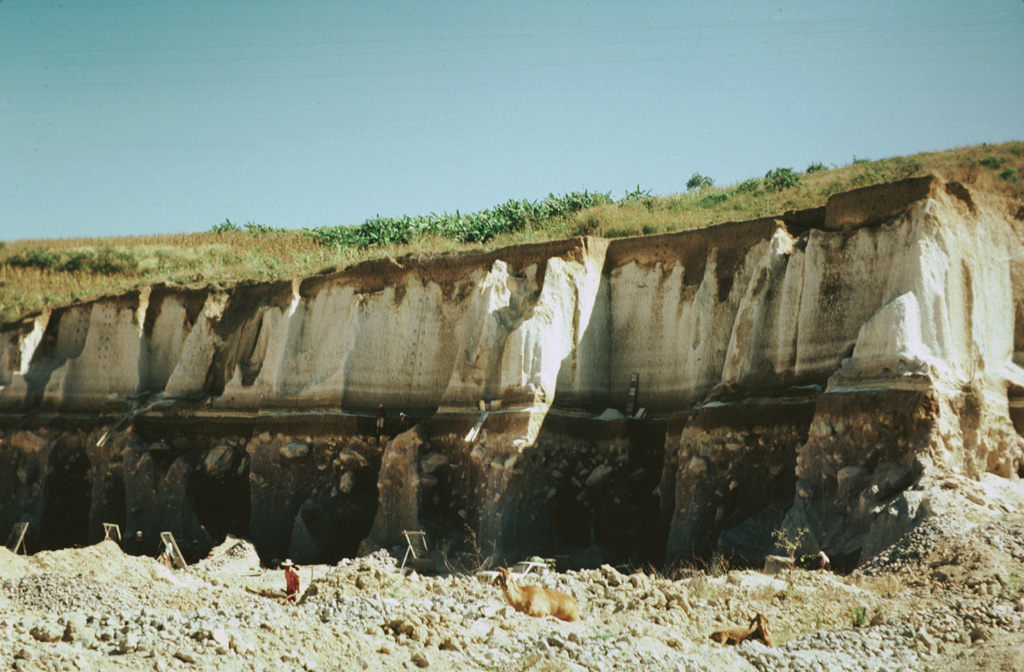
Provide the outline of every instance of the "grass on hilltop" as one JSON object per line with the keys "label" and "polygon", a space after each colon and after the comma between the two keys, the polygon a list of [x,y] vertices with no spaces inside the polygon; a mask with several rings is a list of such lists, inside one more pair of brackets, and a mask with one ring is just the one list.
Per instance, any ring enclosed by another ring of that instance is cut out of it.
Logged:
{"label": "grass on hilltop", "polygon": [[801,173],[791,168],[775,168],[764,176],[725,187],[715,186],[713,178],[694,172],[684,192],[659,197],[637,187],[616,201],[609,193],[575,192],[561,196],[550,195],[541,201],[512,200],[480,212],[370,219],[360,225],[287,230],[254,223],[239,226],[227,220],[206,233],[0,242],[0,324],[42,310],[162,282],[180,286],[225,288],[241,283],[310,276],[321,271],[384,256],[421,255],[503,246],[583,235],[613,238],[693,229],[727,221],[740,221],[823,205],[833,193],[929,173],[1019,198],[1024,197],[1024,142],[1015,141],[996,145],[985,145],[878,160],[854,159],[848,166],[828,168],[817,162]]}

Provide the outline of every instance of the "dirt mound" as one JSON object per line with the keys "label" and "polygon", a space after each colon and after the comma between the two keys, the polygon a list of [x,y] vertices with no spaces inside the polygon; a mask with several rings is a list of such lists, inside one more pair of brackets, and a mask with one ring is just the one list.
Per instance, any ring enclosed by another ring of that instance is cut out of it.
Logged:
{"label": "dirt mound", "polygon": [[94,545],[82,548],[53,551],[42,551],[31,556],[31,571],[35,573],[51,573],[69,576],[81,576],[100,581],[107,581],[123,578],[127,572],[136,573],[142,568],[130,557],[126,555],[117,543],[111,540],[106,540]]}
{"label": "dirt mound", "polygon": [[5,548],[0,548],[0,579],[10,580],[32,574],[48,574],[89,579],[100,582],[123,581],[147,581],[153,578],[153,571],[144,558],[138,559],[126,555],[117,543],[110,539],[89,547],[54,551],[42,551],[30,556],[15,555]]}
{"label": "dirt mound", "polygon": [[332,568],[322,577],[313,581],[303,597],[303,602],[307,601],[320,602],[333,600],[337,595],[353,591],[368,591],[374,594],[386,594],[398,578],[397,563],[386,550],[381,549],[369,555],[355,559],[342,561]]}
{"label": "dirt mound", "polygon": [[968,530],[970,526],[961,519],[951,515],[943,515],[929,518],[899,540],[860,567],[858,571],[868,576],[899,573],[906,571],[918,571],[924,559],[946,540],[955,535],[959,536]]}
{"label": "dirt mound", "polygon": [[29,572],[29,560],[24,556],[16,555],[5,547],[0,547],[0,580],[6,580],[22,576]]}
{"label": "dirt mound", "polygon": [[[228,669],[335,669],[341,660],[354,669],[508,670],[663,669],[711,670],[730,669],[925,669],[949,662],[948,672],[975,672],[982,669],[1016,669],[1024,624],[1024,599],[1003,594],[981,598],[963,582],[961,593],[926,595],[929,589],[913,591],[902,580],[860,581],[827,572],[793,571],[775,576],[752,571],[692,571],[678,578],[643,572],[624,573],[611,566],[532,576],[522,581],[572,594],[579,600],[584,620],[573,624],[516,613],[499,590],[470,575],[431,576],[401,575],[386,551],[328,566],[302,565],[302,576],[317,575],[299,605],[285,602],[283,572],[261,568],[258,575],[235,574],[254,560],[252,545],[243,540],[230,540],[209,557],[186,569],[170,570],[148,557],[125,556],[112,544],[19,558],[0,555],[20,576],[0,582],[0,660],[30,659],[18,669],[182,670],[181,662],[200,672]],[[911,563],[910,545],[902,549],[906,578],[930,563],[985,546],[984,560],[1002,553],[1013,561],[1022,550],[1021,526],[1004,522],[960,530],[962,539],[923,538]],[[755,613],[765,614],[778,646],[717,647],[707,636],[716,630],[748,623]]]}
{"label": "dirt mound", "polygon": [[932,590],[982,590],[988,593],[1004,591],[1019,592],[1024,585],[1024,522],[996,521],[968,527],[949,515],[930,519],[861,568],[865,575],[898,574],[911,586],[928,588]]}
{"label": "dirt mound", "polygon": [[1012,633],[989,642],[985,642],[976,648],[964,652],[937,669],[941,672],[1024,672],[1024,633]]}
{"label": "dirt mound", "polygon": [[211,550],[207,557],[196,563],[193,567],[197,572],[238,574],[258,572],[261,567],[261,562],[254,545],[246,540],[229,535],[223,543]]}
{"label": "dirt mound", "polygon": [[0,583],[0,591],[4,592],[11,601],[22,606],[59,613],[66,611],[78,611],[93,612],[102,608],[116,610],[136,610],[142,605],[137,590],[120,583],[106,582],[80,577],[70,580],[63,574],[44,573],[40,574],[29,574]]}
{"label": "dirt mound", "polygon": [[979,526],[964,535],[953,537],[937,545],[925,559],[924,566],[931,570],[925,576],[934,583],[940,583],[951,588],[990,586],[989,593],[997,584],[1000,590],[1008,589],[1017,594],[1024,584],[1024,524],[1018,523],[995,522]]}

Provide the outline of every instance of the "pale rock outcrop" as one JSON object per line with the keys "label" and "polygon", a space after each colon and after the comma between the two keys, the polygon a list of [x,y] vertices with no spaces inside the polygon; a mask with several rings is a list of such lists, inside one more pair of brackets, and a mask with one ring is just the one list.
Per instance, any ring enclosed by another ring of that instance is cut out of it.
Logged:
{"label": "pale rock outcrop", "polygon": [[16,323],[13,327],[0,333],[0,386],[0,401],[6,397],[13,400],[19,398],[8,394],[7,387],[20,380],[20,389],[25,389],[24,377],[28,372],[31,359],[44,335],[49,316],[48,312],[37,316],[28,318]]}
{"label": "pale rock outcrop", "polygon": [[182,358],[187,340],[207,301],[207,291],[169,287],[165,285],[155,285],[150,292],[144,324],[142,375],[144,392],[158,392],[166,389],[170,378]]}
{"label": "pale rock outcrop", "polygon": [[613,241],[609,248],[610,263],[606,265],[610,286],[608,387],[610,400],[625,400],[632,373],[639,373],[641,406],[658,410],[685,408],[702,399],[721,380],[737,313],[756,269],[771,248],[771,238],[783,224],[778,220],[758,220],[751,222],[722,225],[716,236],[704,231],[685,236],[652,236],[643,247],[639,240]]}
{"label": "pale rock outcrop", "polygon": [[536,266],[531,266],[525,275],[518,277],[511,274],[507,263],[497,259],[489,271],[480,281],[470,300],[460,342],[465,344],[457,353],[449,382],[442,401],[442,406],[459,406],[477,399],[493,399],[501,396],[500,357],[509,333],[522,319],[522,315],[533,303],[530,297],[536,285]]}
{"label": "pale rock outcrop", "polygon": [[406,545],[403,531],[420,531],[419,511],[422,488],[418,466],[420,454],[427,445],[416,430],[410,430],[389,441],[382,457],[378,484],[379,502],[373,525],[367,537],[360,545],[360,554],[365,555],[382,548],[396,547],[400,549]]}
{"label": "pale rock outcrop", "polygon": [[343,395],[346,366],[354,344],[359,315],[359,300],[356,289],[347,287],[329,287],[317,295],[297,304],[291,314],[288,335],[276,383],[276,392],[286,400],[317,406],[340,406]]}
{"label": "pale rock outcrop", "polygon": [[[850,297],[840,296],[840,306],[860,305],[862,315],[872,306],[860,302],[861,297],[877,296],[877,305],[856,331],[851,354],[833,374],[818,404],[807,442],[800,448],[796,475],[811,487],[810,497],[798,497],[786,520],[790,529],[809,528],[833,554],[857,559],[862,549],[876,553],[927,514],[929,496],[901,492],[910,484],[934,473],[964,473],[977,477],[989,471],[1013,478],[1024,472],[1024,442],[1013,428],[1006,396],[1007,386],[1019,382],[1022,371],[1013,362],[1016,330],[1013,272],[1022,252],[1008,220],[995,208],[976,208],[973,199],[963,200],[963,187],[936,190],[900,217],[875,229],[858,229],[846,243],[864,249],[870,240],[877,253],[857,259],[870,269],[875,292],[849,288]],[[861,467],[863,489],[843,487],[841,476],[852,467]],[[895,482],[886,475],[894,470],[906,475]],[[839,505],[821,506],[837,497]]]}
{"label": "pale rock outcrop", "polygon": [[798,321],[791,318],[799,314],[803,279],[803,255],[794,248],[794,238],[781,226],[773,234],[768,249],[758,262],[737,310],[721,375],[722,382],[751,389],[776,385],[794,376],[797,347]]}
{"label": "pale rock outcrop", "polygon": [[[667,561],[730,550],[753,562],[770,547],[769,526],[808,531],[810,548],[824,548],[839,566],[852,566],[938,508],[935,486],[945,476],[1024,475],[1024,252],[1021,207],[999,196],[927,177],[838,194],[824,208],[691,231],[612,241],[581,238],[456,255],[378,260],[309,278],[215,291],[161,287],[62,308],[0,328],[0,410],[8,431],[38,411],[100,416],[118,437],[135,436],[123,469],[130,521],[146,487],[162,494],[139,520],[169,520],[199,549],[215,506],[199,507],[170,490],[196,488],[215,502],[218,482],[246,503],[265,529],[252,536],[262,553],[329,557],[367,537],[393,544],[397,527],[422,525],[421,514],[440,530],[466,526],[504,558],[532,544],[551,552],[607,560],[617,552],[600,538],[607,527],[623,545],[630,527],[660,538]],[[426,471],[408,446],[403,480],[380,468],[373,411],[386,407],[386,435],[397,434],[399,410],[427,420],[417,434],[439,456]],[[0,529],[24,515],[44,517],[46,467],[27,457],[11,460],[13,494],[0,511]],[[593,419],[604,408],[624,412],[633,376],[639,381],[634,400],[648,418]],[[364,442],[362,467],[331,461],[343,442]],[[54,457],[62,479],[82,470],[78,456]],[[246,447],[224,443],[217,431],[244,434]],[[118,469],[95,474],[116,491]],[[383,498],[391,483],[408,498],[393,502]],[[625,461],[598,453],[629,445]],[[116,455],[93,451],[88,459],[113,464]],[[464,440],[476,421],[483,421],[480,438]],[[328,542],[335,529],[344,529],[345,543]],[[486,419],[476,409],[480,399],[491,404]],[[288,452],[297,441],[310,449]]]}
{"label": "pale rock outcrop", "polygon": [[230,407],[239,406],[246,408],[261,407],[263,399],[271,400],[280,395],[279,376],[286,359],[290,320],[295,313],[299,302],[299,296],[293,291],[290,302],[282,309],[278,304],[261,312],[258,318],[258,330],[250,353],[236,365],[232,376],[225,385],[223,393],[218,401],[218,406]]}
{"label": "pale rock outcrop", "polygon": [[16,409],[42,406],[54,409],[81,410],[123,406],[125,399],[136,394],[139,386],[139,367],[142,356],[140,341],[147,294],[135,291],[125,295],[55,310],[48,315],[34,320],[30,331],[23,327],[5,331],[2,360],[4,370],[0,377],[7,381],[0,393],[0,402]]}
{"label": "pale rock outcrop", "polygon": [[[501,387],[503,391],[517,391],[533,401],[553,403],[560,382],[578,395],[585,396],[587,391],[581,387],[593,385],[586,373],[586,360],[581,365],[579,347],[582,335],[581,328],[589,323],[600,288],[600,263],[590,265],[568,262],[555,258],[549,260],[540,294],[529,313],[506,338],[501,365]],[[600,371],[601,363],[592,362],[593,368]]]}
{"label": "pale rock outcrop", "polygon": [[84,341],[78,353],[67,353],[66,359],[55,372],[44,393],[44,401],[56,406],[63,404],[66,408],[89,409],[106,406],[109,401],[118,406],[122,400],[135,394],[139,386],[139,362],[141,354],[141,320],[135,306],[123,306],[98,303],[91,306],[87,324],[83,325]]}
{"label": "pale rock outcrop", "polygon": [[226,295],[212,294],[206,301],[194,326],[188,332],[180,349],[180,357],[172,368],[163,392],[165,398],[183,398],[203,396],[206,377],[215,354],[217,345],[214,334],[214,325],[224,309]]}
{"label": "pale rock outcrop", "polygon": [[409,282],[400,288],[404,295],[400,298],[396,294],[399,288],[386,288],[377,293],[352,297],[357,301],[356,317],[344,327],[353,330],[351,351],[345,359],[344,388],[341,403],[343,407],[375,406],[379,399],[390,408],[413,407],[436,407],[448,381],[458,345],[453,339],[438,338],[439,334],[451,333],[464,306],[444,300],[441,285],[410,277]]}

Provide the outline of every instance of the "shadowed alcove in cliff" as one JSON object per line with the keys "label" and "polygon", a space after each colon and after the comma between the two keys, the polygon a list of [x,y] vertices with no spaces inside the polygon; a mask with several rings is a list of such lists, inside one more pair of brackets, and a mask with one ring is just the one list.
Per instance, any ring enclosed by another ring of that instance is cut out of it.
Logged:
{"label": "shadowed alcove in cliff", "polygon": [[354,486],[349,493],[332,497],[326,494],[309,498],[302,505],[297,515],[298,521],[293,529],[289,553],[293,558],[301,558],[303,562],[335,563],[344,558],[357,557],[360,543],[366,536],[372,525],[376,511],[377,496],[376,485],[369,478],[364,478]]}
{"label": "shadowed alcove in cliff", "polygon": [[431,539],[451,538],[456,539],[464,538],[467,525],[464,515],[468,518],[468,511],[470,507],[464,494],[464,480],[458,470],[453,468],[449,456],[440,452],[429,452],[420,459],[421,474],[419,478],[420,498],[419,520],[422,527],[428,534]]}
{"label": "shadowed alcove in cliff", "polygon": [[554,528],[561,546],[565,545],[582,548],[592,544],[594,531],[593,527],[594,515],[592,511],[577,498],[581,489],[569,486],[558,490],[553,499],[554,504],[552,514]]}
{"label": "shadowed alcove in cliff", "polygon": [[664,537],[659,532],[659,500],[657,492],[662,470],[666,425],[664,418],[598,420],[576,418],[549,411],[536,438],[536,455],[526,476],[532,496],[523,504],[537,520],[530,525],[549,530],[544,553],[566,556],[573,566],[584,567],[630,562],[636,564],[651,562],[663,553]]}
{"label": "shadowed alcove in cliff", "polygon": [[[124,480],[119,470],[117,473],[104,479],[100,496],[93,499],[91,515],[94,523],[110,522],[119,524],[122,535],[127,535],[126,520],[127,507]],[[104,538],[105,532],[100,526],[89,530],[90,541],[96,541]]]}
{"label": "shadowed alcove in cliff", "polygon": [[89,518],[92,484],[89,476],[90,462],[87,455],[80,447],[61,439],[52,450],[48,469],[50,473],[46,480],[40,539],[41,546],[45,549],[55,549],[86,545],[89,540]]}
{"label": "shadowed alcove in cliff", "polygon": [[250,521],[250,500],[248,460],[243,451],[239,453],[226,450],[219,452],[215,450],[209,453],[204,470],[195,472],[189,480],[188,495],[192,503],[194,513],[215,544],[221,543],[228,533],[240,536],[248,536]]}

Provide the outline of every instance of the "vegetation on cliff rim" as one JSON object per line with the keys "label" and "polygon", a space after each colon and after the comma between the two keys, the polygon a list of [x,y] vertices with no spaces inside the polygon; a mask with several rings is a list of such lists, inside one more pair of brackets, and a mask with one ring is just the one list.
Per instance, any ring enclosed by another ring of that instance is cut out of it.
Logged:
{"label": "vegetation on cliff rim", "polygon": [[829,168],[814,162],[802,173],[791,167],[780,167],[730,186],[715,186],[714,179],[696,172],[688,179],[686,192],[657,197],[638,185],[616,201],[610,193],[583,191],[533,201],[512,199],[481,212],[372,218],[356,226],[289,229],[251,222],[241,226],[226,220],[205,233],[87,239],[23,240],[0,244],[0,322],[8,322],[40,310],[118,293],[160,282],[177,285],[225,287],[245,283],[306,276],[373,258],[414,254],[422,255],[503,246],[583,235],[615,238],[693,229],[727,221],[740,221],[823,205],[833,193],[929,173],[1019,198],[1024,196],[1024,141],[993,144],[872,161],[854,156],[851,165]]}

